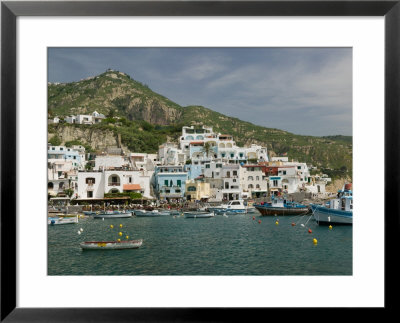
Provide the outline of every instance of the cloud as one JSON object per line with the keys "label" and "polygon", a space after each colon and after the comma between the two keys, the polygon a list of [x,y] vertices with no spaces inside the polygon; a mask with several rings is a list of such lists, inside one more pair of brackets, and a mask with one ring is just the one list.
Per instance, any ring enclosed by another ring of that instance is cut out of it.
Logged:
{"label": "cloud", "polygon": [[57,79],[77,80],[103,72],[108,68],[119,69],[139,81],[147,84],[155,91],[182,105],[202,105],[224,114],[242,119],[259,125],[281,129],[301,134],[352,134],[352,53],[350,48],[96,48],[77,49],[59,49],[49,50],[49,80],[57,81]]}

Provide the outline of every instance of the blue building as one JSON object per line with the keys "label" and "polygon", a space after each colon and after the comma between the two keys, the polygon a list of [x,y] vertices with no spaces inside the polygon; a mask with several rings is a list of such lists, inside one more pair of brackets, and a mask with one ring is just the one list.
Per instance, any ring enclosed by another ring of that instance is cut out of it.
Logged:
{"label": "blue building", "polygon": [[158,166],[155,170],[155,177],[156,191],[158,196],[160,200],[165,200],[169,201],[174,200],[182,200],[184,197],[186,180],[188,179],[188,172],[184,171],[184,166]]}
{"label": "blue building", "polygon": [[79,151],[63,146],[48,146],[48,159],[61,159],[67,161],[71,161],[73,162],[73,166],[79,169],[82,167],[82,158],[79,152]]}

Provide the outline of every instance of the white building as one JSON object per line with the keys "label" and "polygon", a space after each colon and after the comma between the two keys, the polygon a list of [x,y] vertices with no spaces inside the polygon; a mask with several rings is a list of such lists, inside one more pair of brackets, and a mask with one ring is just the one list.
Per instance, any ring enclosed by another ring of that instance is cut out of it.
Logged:
{"label": "white building", "polygon": [[95,111],[90,115],[71,115],[66,117],[65,120],[67,123],[86,124],[93,124],[100,123],[105,117],[104,115],[99,113],[96,111]]}
{"label": "white building", "polygon": [[118,155],[110,155],[106,154],[108,155],[97,155],[95,159],[95,165],[93,169],[97,171],[99,170],[116,169],[133,170],[133,165],[132,165],[130,157]]}
{"label": "white building", "polygon": [[[194,126],[182,128],[182,135],[180,139],[179,145],[181,152],[185,154],[187,159],[193,160],[202,158],[221,159],[224,163],[233,164],[247,163],[249,160],[253,162],[267,162],[268,160],[267,148],[253,144],[249,147],[238,147],[232,136],[227,134],[214,133],[212,128],[203,126],[200,128]],[[205,148],[206,144],[208,144],[210,148],[207,152]]]}
{"label": "white building", "polygon": [[243,165],[240,169],[240,180],[243,193],[243,197],[246,196],[249,198],[254,197],[261,197],[267,194],[268,190],[268,181],[263,171],[261,166],[255,165]]}
{"label": "white building", "polygon": [[131,153],[130,156],[131,163],[133,168],[137,170],[146,170],[150,171],[155,169],[156,166],[160,165],[160,163],[158,160],[158,156],[157,154],[137,153]]}
{"label": "white building", "polygon": [[153,171],[119,170],[110,170],[88,172],[78,172],[78,199],[95,199],[104,198],[104,193],[118,193],[134,191],[135,192],[139,192],[146,198],[152,198],[150,183],[154,173]]}
{"label": "white building", "polygon": [[178,148],[176,144],[170,143],[164,143],[163,145],[159,146],[158,157],[159,160],[161,165],[169,165],[173,166],[184,165],[187,159],[187,158],[186,154],[182,151],[183,150]]}

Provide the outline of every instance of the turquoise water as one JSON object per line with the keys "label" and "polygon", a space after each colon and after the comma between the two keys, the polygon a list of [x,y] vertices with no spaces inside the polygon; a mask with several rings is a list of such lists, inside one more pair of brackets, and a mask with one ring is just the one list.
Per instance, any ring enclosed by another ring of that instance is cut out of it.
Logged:
{"label": "turquoise water", "polygon": [[[352,275],[352,226],[334,226],[331,230],[326,226],[319,226],[308,216],[291,216],[263,217],[258,214],[248,215],[217,215],[213,218],[195,219],[168,216],[147,218],[142,216],[122,219],[80,219],[78,224],[48,226],[48,275]],[[121,239],[128,235],[130,239],[144,239],[143,245],[140,249],[82,251],[79,245],[81,241],[117,240],[119,231],[123,233]],[[318,240],[317,244],[312,243],[314,238]],[[83,233],[77,233],[82,227]],[[274,224],[279,219],[279,225]],[[313,233],[308,232],[309,227]]]}

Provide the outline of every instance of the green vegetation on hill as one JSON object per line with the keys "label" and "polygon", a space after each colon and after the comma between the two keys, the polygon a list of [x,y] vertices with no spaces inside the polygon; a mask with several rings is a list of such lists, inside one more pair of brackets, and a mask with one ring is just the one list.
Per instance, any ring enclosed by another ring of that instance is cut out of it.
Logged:
{"label": "green vegetation on hill", "polygon": [[[236,118],[230,117],[201,106],[194,106],[182,107],[163,96],[154,92],[146,85],[134,80],[130,76],[120,72],[109,70],[99,75],[82,81],[63,84],[48,84],[48,104],[49,114],[63,117],[73,114],[90,114],[95,110],[106,115],[107,119],[100,124],[87,126],[83,125],[70,125],[82,127],[92,127],[102,130],[110,130],[116,135],[120,135],[122,143],[132,151],[152,153],[157,151],[159,145],[167,141],[177,141],[181,133],[182,126],[203,125],[213,127],[214,131],[232,135],[239,146],[249,145],[253,143],[266,146],[271,156],[279,156],[285,154],[291,159],[306,162],[333,174],[352,176],[352,136],[330,136],[320,137],[296,135],[282,130],[262,127]],[[57,125],[49,125],[49,133],[55,134],[57,138]]]}

